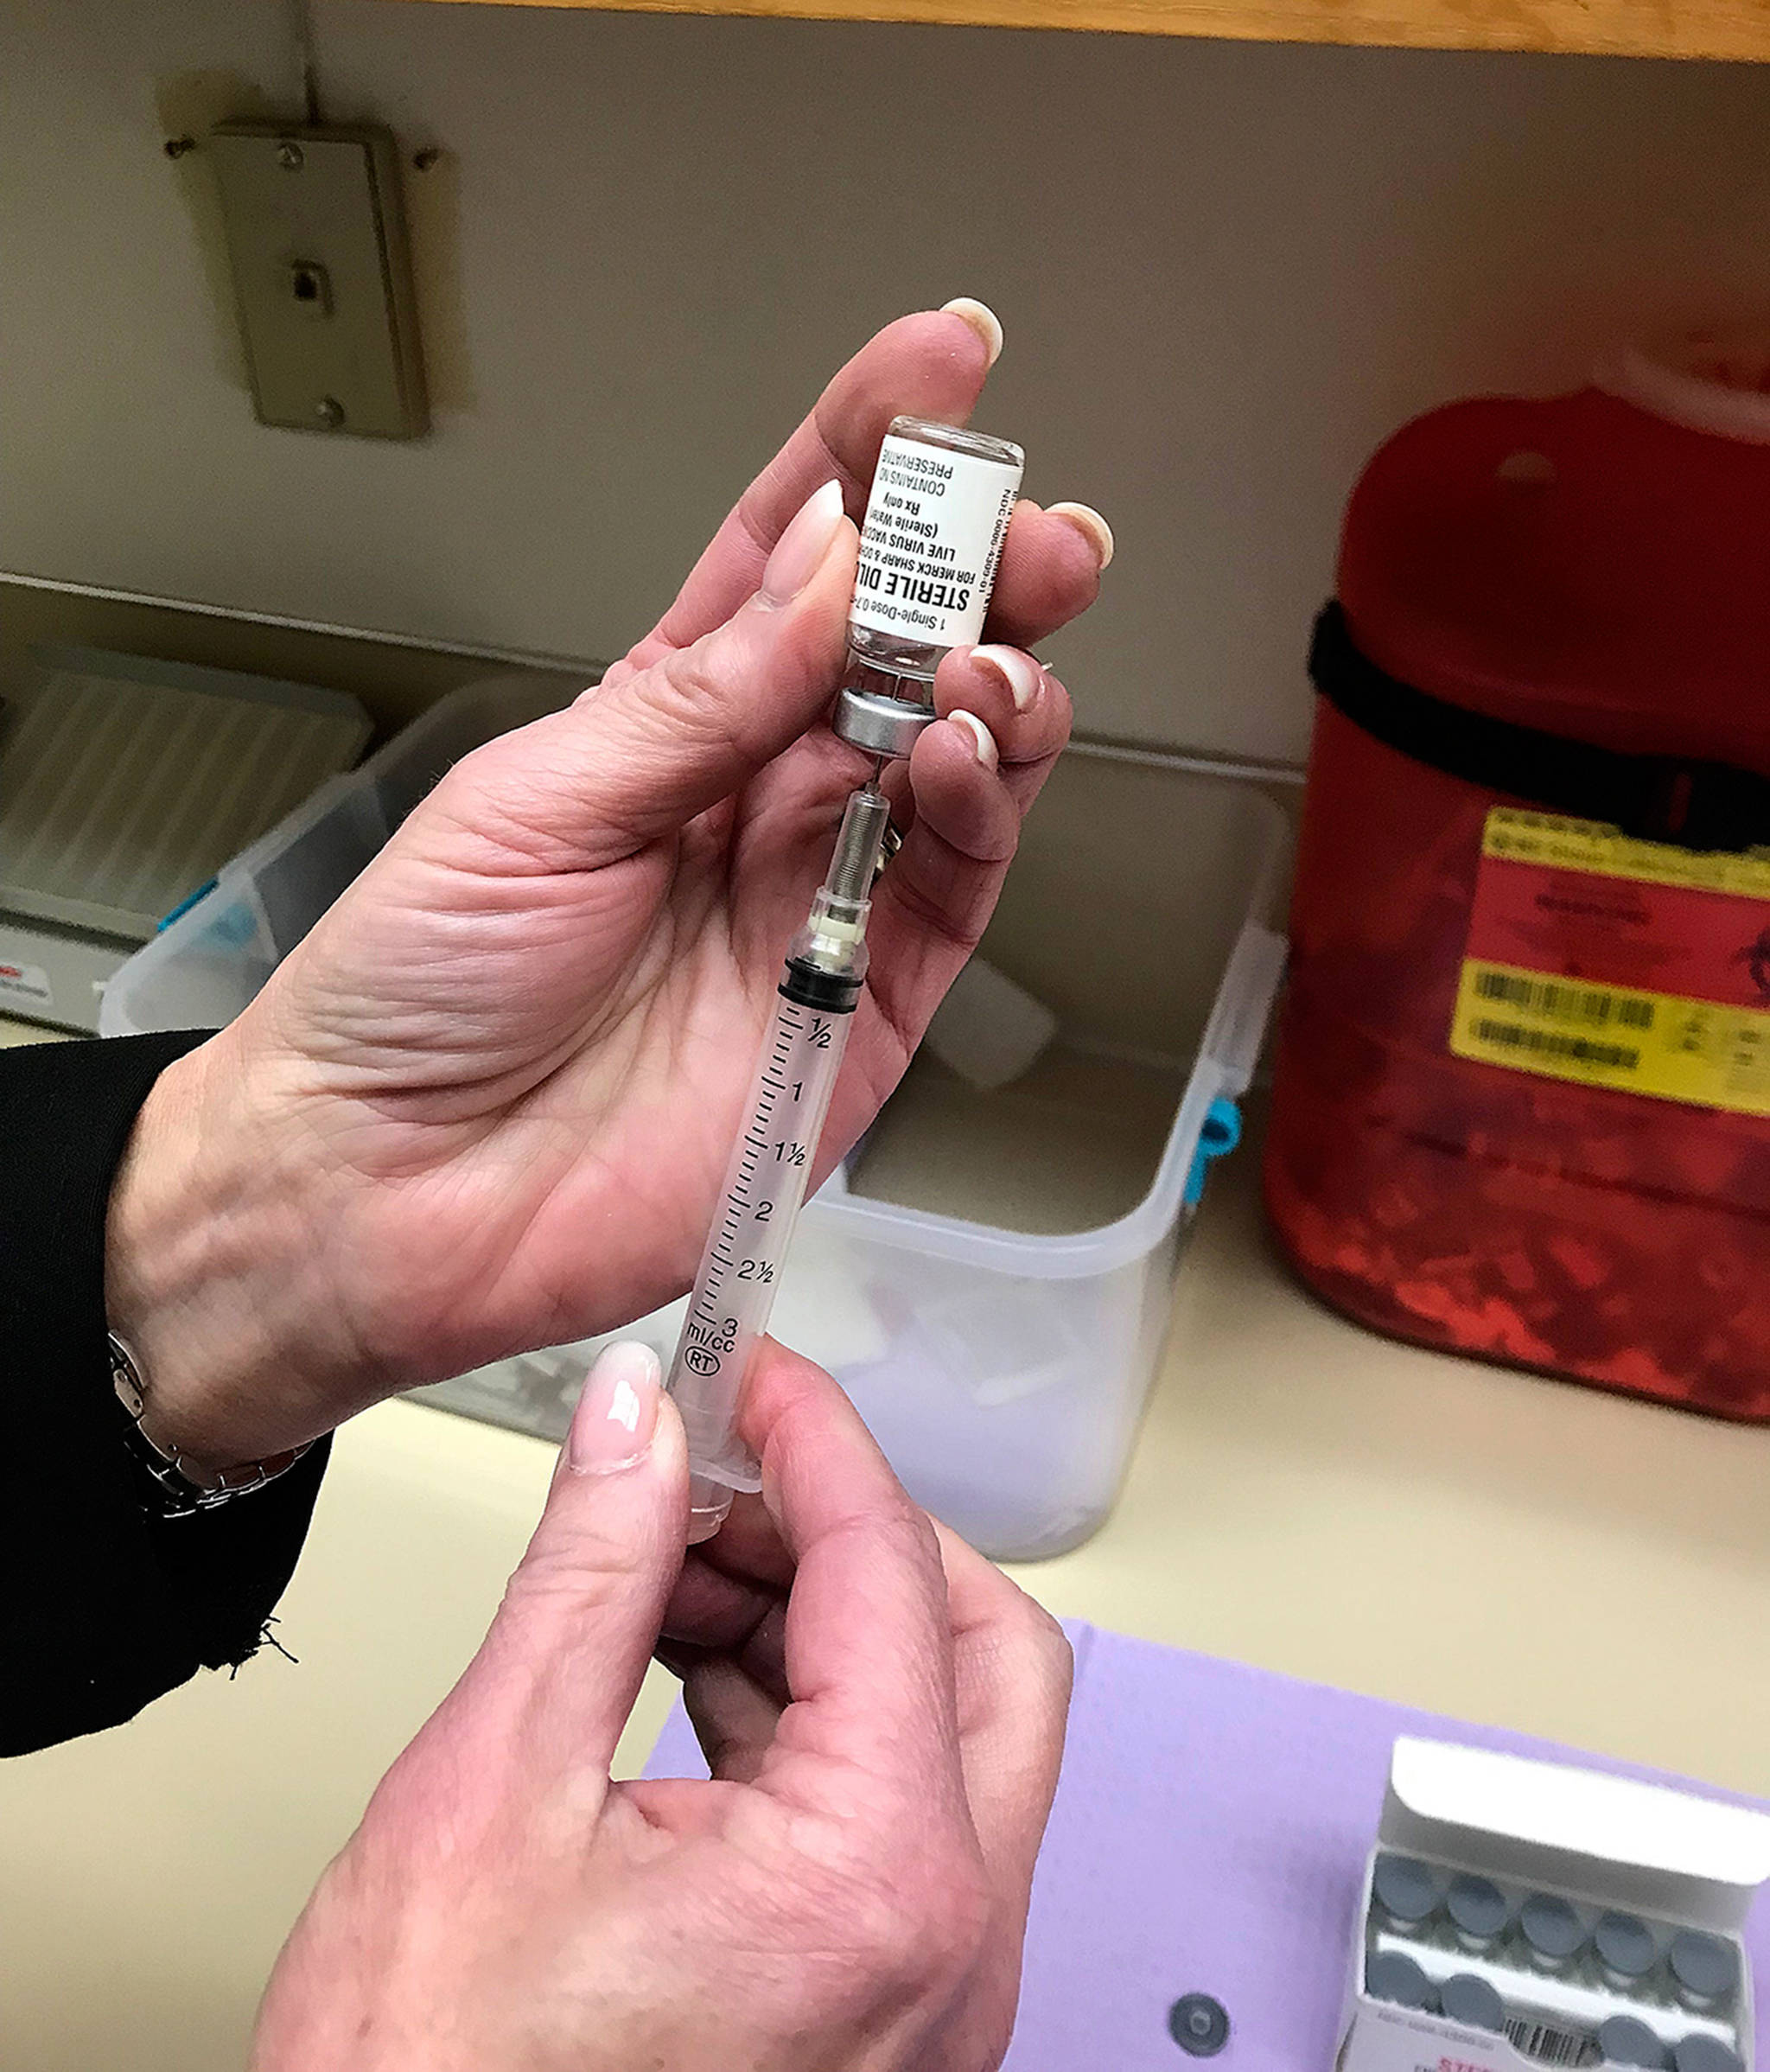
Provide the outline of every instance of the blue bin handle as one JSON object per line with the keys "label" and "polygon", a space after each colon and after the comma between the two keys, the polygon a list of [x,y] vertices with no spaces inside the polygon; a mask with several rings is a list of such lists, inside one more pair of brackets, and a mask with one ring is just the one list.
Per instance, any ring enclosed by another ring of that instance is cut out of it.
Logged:
{"label": "blue bin handle", "polygon": [[1242,1136],[1242,1119],[1238,1102],[1224,1095],[1213,1099],[1203,1124],[1194,1157],[1183,1194],[1183,1204],[1188,1208],[1196,1207],[1201,1198],[1210,1163],[1234,1150]]}

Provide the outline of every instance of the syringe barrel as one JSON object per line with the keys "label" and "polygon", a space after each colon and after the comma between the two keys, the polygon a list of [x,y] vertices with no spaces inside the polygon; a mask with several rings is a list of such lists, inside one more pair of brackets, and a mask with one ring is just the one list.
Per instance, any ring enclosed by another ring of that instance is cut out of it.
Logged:
{"label": "syringe barrel", "polygon": [[796,1001],[783,985],[764,1041],[752,1092],[667,1383],[685,1425],[691,1478],[691,1544],[711,1536],[722,1521],[735,1491],[760,1489],[760,1466],[736,1429],[742,1393],[756,1345],[766,1331],[781,1268],[804,1199],[852,1019],[851,1012]]}

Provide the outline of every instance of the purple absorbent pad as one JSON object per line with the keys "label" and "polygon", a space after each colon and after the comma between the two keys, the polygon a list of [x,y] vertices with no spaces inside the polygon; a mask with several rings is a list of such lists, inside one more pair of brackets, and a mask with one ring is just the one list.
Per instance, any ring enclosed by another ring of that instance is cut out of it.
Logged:
{"label": "purple absorbent pad", "polygon": [[[1570,1762],[1750,1804],[1733,1795],[1512,1732],[1487,1728],[1071,1623],[1078,1670],[1065,1765],[1034,1889],[1020,2017],[1004,2072],[1181,2072],[1193,2062],[1168,2037],[1167,2011],[1183,1992],[1208,1992],[1229,2011],[1232,2038],[1212,2063],[1225,2072],[1329,2072],[1339,2038],[1352,1927],[1397,1735],[1413,1734]],[[659,1737],[647,1776],[706,1775],[691,1731],[678,1706]],[[1770,1905],[1755,1907],[1746,1935],[1758,1980],[1770,1980]],[[1756,2058],[1770,2066],[1761,1990]]]}

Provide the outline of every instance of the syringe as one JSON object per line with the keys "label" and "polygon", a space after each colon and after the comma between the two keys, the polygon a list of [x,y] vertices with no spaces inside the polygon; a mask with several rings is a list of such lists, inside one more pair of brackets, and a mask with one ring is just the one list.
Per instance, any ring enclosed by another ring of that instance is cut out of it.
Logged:
{"label": "syringe", "polygon": [[885,761],[908,756],[920,734],[936,720],[933,683],[941,658],[955,646],[977,641],[1021,478],[1023,455],[1016,445],[967,430],[900,416],[884,437],[862,532],[847,668],[831,720],[836,736],[877,759],[874,780],[850,795],[828,876],[788,953],[775,1010],[667,1383],[685,1425],[691,1472],[690,1545],[711,1538],[729,1513],[734,1493],[760,1489],[759,1466],[735,1429],[742,1388],[754,1347],[765,1330],[866,972],[865,924],[889,809],[875,784]]}
{"label": "syringe", "polygon": [[729,1513],[734,1493],[760,1489],[759,1465],[735,1428],[743,1383],[756,1344],[766,1330],[782,1265],[804,1200],[866,969],[865,928],[875,875],[890,813],[887,800],[869,783],[849,797],[827,877],[788,953],[746,1115],[691,1297],[689,1311],[666,1385],[684,1421],[691,1468],[690,1545],[711,1538]]}

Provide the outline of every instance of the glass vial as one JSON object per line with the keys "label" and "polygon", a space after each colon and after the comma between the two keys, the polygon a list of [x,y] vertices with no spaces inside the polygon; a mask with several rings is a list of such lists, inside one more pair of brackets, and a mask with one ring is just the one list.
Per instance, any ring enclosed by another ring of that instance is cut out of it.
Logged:
{"label": "glass vial", "polygon": [[1557,1973],[1571,1969],[1586,1940],[1586,1929],[1577,1912],[1566,1900],[1556,1895],[1538,1892],[1528,1896],[1520,1909],[1518,1928],[1518,1941],[1528,1965],[1544,1973]]}
{"label": "glass vial", "polygon": [[1731,1944],[1717,1937],[1693,1930],[1683,1930],[1674,1937],[1667,1956],[1676,1996],[1683,2005],[1694,2011],[1710,2011],[1732,1997],[1740,1976],[1738,1953]]}
{"label": "glass vial", "polygon": [[1438,1991],[1442,2015],[1462,2026],[1497,2033],[1504,2030],[1506,2012],[1499,1992],[1487,1980],[1471,1973],[1459,1973],[1446,1980]]}
{"label": "glass vial", "polygon": [[1411,1857],[1386,1853],[1378,1858],[1372,1874],[1372,1898],[1380,1922],[1402,1934],[1417,1935],[1436,1912],[1442,1896],[1442,1878],[1427,1865]]}
{"label": "glass vial", "polygon": [[1600,1974],[1614,1988],[1626,1992],[1636,1990],[1658,1962],[1659,1948],[1652,1930],[1636,1916],[1613,1910],[1601,1915],[1594,1930],[1593,1945]]}
{"label": "glass vial", "polygon": [[1667,2063],[1667,2049],[1654,2031],[1633,2017],[1613,2014],[1599,2025],[1596,2040],[1606,2064],[1625,2067],[1650,2069],[1650,2072],[1663,2072]]}
{"label": "glass vial", "polygon": [[1373,1998],[1420,2011],[1436,2011],[1437,2005],[1436,1991],[1424,1968],[1401,1951],[1382,1951],[1368,1958],[1366,1975],[1366,1991]]}
{"label": "glass vial", "polygon": [[1487,1878],[1467,1872],[1453,1879],[1445,1903],[1457,1942],[1465,1949],[1477,1953],[1491,1948],[1506,1928],[1511,1909],[1501,1890]]}
{"label": "glass vial", "polygon": [[1739,2054],[1717,2038],[1705,2034],[1697,2034],[1683,2039],[1676,2047],[1672,2058],[1673,2072],[1743,2072],[1742,2061]]}
{"label": "glass vial", "polygon": [[1003,545],[1022,478],[1025,456],[1017,445],[981,434],[907,416],[894,419],[882,443],[862,532],[856,589],[850,619],[848,665],[834,722],[836,733],[877,755],[906,755],[922,727],[933,721],[933,681],[941,659],[952,648],[979,641]]}

